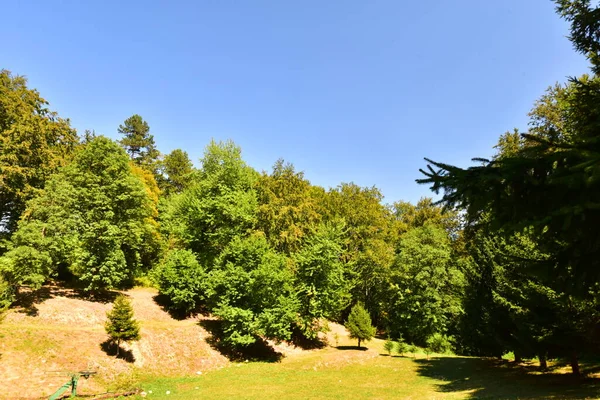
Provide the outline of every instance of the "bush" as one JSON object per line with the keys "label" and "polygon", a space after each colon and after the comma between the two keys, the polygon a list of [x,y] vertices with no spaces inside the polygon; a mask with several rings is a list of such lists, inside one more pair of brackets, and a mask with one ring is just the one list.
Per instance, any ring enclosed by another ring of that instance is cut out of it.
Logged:
{"label": "bush", "polygon": [[451,338],[447,336],[440,333],[435,333],[427,339],[427,348],[433,352],[442,354],[444,353],[448,353],[452,351],[452,347]]}
{"label": "bush", "polygon": [[189,312],[194,310],[205,297],[206,285],[206,274],[203,268],[201,267],[192,251],[178,249],[170,252],[163,261],[153,273],[153,278],[158,286],[160,294],[167,296],[171,304],[169,308],[175,311],[184,312]]}
{"label": "bush", "polygon": [[388,352],[388,355],[392,355],[391,354],[394,350],[396,347],[396,343],[390,339],[388,338],[384,344],[384,347],[383,345],[384,350]]}
{"label": "bush", "polygon": [[403,342],[401,338],[397,343],[396,350],[398,354],[402,356],[408,351],[409,351],[409,346],[404,342]]}

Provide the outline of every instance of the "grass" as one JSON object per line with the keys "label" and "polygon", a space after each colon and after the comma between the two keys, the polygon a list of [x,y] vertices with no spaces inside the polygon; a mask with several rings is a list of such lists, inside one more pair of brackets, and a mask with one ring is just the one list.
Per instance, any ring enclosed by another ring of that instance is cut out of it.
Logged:
{"label": "grass", "polygon": [[60,287],[48,287],[30,297],[31,300],[10,311],[0,329],[0,372],[6,387],[0,393],[0,399],[47,397],[66,381],[65,375],[54,371],[96,370],[98,374],[80,383],[79,392],[85,396],[107,392],[122,392],[134,388],[146,390],[146,399],[323,399],[327,398],[412,399],[464,399],[485,398],[508,399],[581,399],[600,398],[600,359],[584,360],[582,367],[589,377],[579,380],[569,375],[568,363],[549,362],[549,373],[540,373],[535,362],[516,364],[508,360],[493,360],[431,354],[427,357],[421,348],[415,353],[389,356],[383,348],[384,340],[376,339],[366,344],[368,348],[356,349],[356,341],[350,340],[342,326],[333,323],[328,337],[330,346],[311,350],[302,350],[290,346],[268,347],[273,354],[285,353],[285,357],[270,357],[271,362],[254,362],[248,353],[249,362],[228,359],[213,342],[212,319],[174,319],[155,302],[156,291],[152,289],[133,289],[127,292],[131,297],[136,317],[142,324],[142,339],[131,347],[136,359],[134,364],[118,360],[102,351],[101,343],[106,340],[103,323],[110,304],[104,301],[90,301],[80,296],[78,292]]}
{"label": "grass", "polygon": [[[330,348],[296,356],[277,363],[263,363],[253,362],[232,364],[219,370],[205,373],[199,376],[175,378],[143,377],[140,386],[147,394],[146,399],[220,399],[224,398],[247,399],[329,399],[334,398],[397,399],[473,399],[477,398],[510,399],[591,399],[600,397],[600,379],[592,378],[578,379],[563,373],[539,374],[535,365],[517,365],[506,361],[450,356],[431,356],[428,360],[424,354],[417,354],[417,358],[383,355],[372,348],[368,351],[358,351],[346,346],[340,346],[343,350]],[[373,347],[378,350],[382,343],[375,342]]]}

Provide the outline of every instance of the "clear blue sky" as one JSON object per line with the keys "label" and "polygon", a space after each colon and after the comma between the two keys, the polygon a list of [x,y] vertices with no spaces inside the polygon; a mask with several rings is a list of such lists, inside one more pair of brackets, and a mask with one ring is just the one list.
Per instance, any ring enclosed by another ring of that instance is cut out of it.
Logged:
{"label": "clear blue sky", "polygon": [[184,148],[196,162],[210,139],[232,139],[243,148],[245,160],[258,170],[268,169],[280,157],[295,164],[311,182],[328,187],[345,181],[380,188],[389,202],[402,199],[412,201],[430,193],[427,187],[415,184],[424,157],[466,166],[473,156],[490,156],[498,135],[515,127],[526,128],[528,110],[550,84],[587,71],[586,61],[572,50],[565,21],[559,19],[550,0],[311,1],[234,1],[230,0],[118,1],[43,1],[4,1],[2,8],[0,67],[25,76],[63,117],[69,117],[80,133],[87,128],[117,139],[117,125],[136,112],[147,120],[161,152]]}

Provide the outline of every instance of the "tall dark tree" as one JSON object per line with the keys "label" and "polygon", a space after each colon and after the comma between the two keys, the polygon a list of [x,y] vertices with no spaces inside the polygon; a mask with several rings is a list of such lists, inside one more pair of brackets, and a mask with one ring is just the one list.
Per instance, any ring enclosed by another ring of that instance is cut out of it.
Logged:
{"label": "tall dark tree", "polygon": [[[509,237],[528,229],[540,252],[549,256],[544,260],[528,264],[526,271],[532,277],[540,277],[566,304],[595,304],[597,283],[600,279],[600,166],[600,78],[597,74],[600,70],[600,29],[600,7],[592,7],[589,0],[557,0],[557,11],[571,23],[571,39],[577,49],[589,58],[595,75],[574,79],[565,87],[552,88],[546,97],[537,103],[532,116],[531,131],[523,136],[521,148],[505,157],[496,157],[491,160],[477,159],[480,165],[464,169],[441,163],[431,161],[427,171],[422,171],[426,176],[420,183],[431,184],[434,191],[443,191],[445,205],[465,209],[471,224],[479,224],[493,230],[499,230]],[[582,333],[583,327],[572,318],[568,330],[555,325],[550,327],[553,336],[566,338],[574,332]],[[572,348],[570,356],[574,374],[578,373],[577,350]],[[555,312],[562,315],[563,307],[558,307]]]}
{"label": "tall dark tree", "polygon": [[155,172],[156,168],[156,163],[160,154],[156,148],[153,135],[150,132],[150,128],[147,122],[138,114],[134,115],[126,119],[122,125],[119,125],[118,132],[124,136],[120,142],[135,163],[152,171]]}

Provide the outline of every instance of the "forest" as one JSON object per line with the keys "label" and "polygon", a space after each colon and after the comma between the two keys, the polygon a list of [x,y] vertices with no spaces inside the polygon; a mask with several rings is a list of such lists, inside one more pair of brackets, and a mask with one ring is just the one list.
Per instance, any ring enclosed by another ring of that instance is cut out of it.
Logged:
{"label": "forest", "polygon": [[[550,86],[532,106],[526,133],[515,129],[500,135],[492,158],[475,158],[473,167],[461,168],[426,158],[418,184],[429,185],[437,197],[423,198],[415,204],[399,200],[386,204],[380,189],[347,182],[328,188],[313,185],[290,161],[276,159],[270,171],[258,171],[244,161],[241,148],[231,141],[211,140],[202,155],[191,155],[179,148],[165,155],[156,147],[151,128],[151,116],[132,115],[115,128],[121,140],[116,141],[91,131],[77,133],[67,118],[52,111],[50,104],[15,71],[0,71],[0,307],[9,308],[23,288],[37,289],[52,279],[82,288],[92,297],[106,290],[142,285],[155,286],[173,314],[210,313],[222,322],[222,345],[237,352],[263,338],[275,341],[316,340],[328,321],[346,322],[354,305],[363,306],[380,336],[398,342],[471,356],[499,357],[512,352],[516,360],[537,358],[542,370],[550,359],[567,359],[575,375],[580,374],[579,359],[600,353],[600,9],[586,0],[556,0],[557,13],[571,25],[570,37],[575,49],[589,59],[591,73]],[[190,160],[200,158],[196,168]]]}

